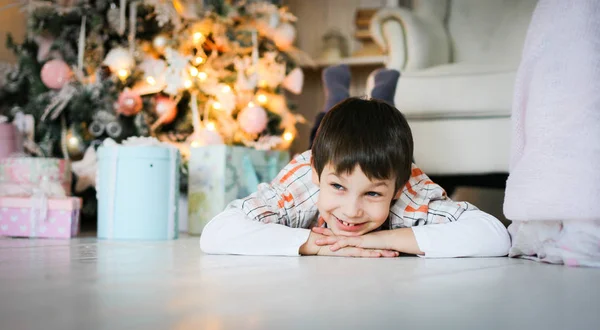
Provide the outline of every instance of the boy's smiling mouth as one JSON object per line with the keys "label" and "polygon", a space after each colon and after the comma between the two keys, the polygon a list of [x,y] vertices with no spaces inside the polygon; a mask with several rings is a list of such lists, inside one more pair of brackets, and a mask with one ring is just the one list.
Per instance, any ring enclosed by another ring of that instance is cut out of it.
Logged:
{"label": "boy's smiling mouth", "polygon": [[344,230],[342,231],[356,232],[362,230],[367,223],[368,222],[358,223],[350,223],[342,220],[332,214],[332,216],[336,219],[336,223],[339,229]]}

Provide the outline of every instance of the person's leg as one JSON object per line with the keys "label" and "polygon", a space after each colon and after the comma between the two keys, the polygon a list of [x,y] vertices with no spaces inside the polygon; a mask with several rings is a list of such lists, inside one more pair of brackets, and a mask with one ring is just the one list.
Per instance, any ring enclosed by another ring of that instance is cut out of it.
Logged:
{"label": "person's leg", "polygon": [[394,106],[394,98],[395,96],[397,83],[400,76],[400,72],[396,70],[390,69],[380,69],[375,73],[374,80],[374,86],[371,92],[371,98],[378,99],[384,101]]}
{"label": "person's leg", "polygon": [[311,148],[319,126],[324,116],[333,106],[349,97],[349,92],[351,77],[350,68],[346,65],[337,65],[326,68],[323,72],[322,78],[325,100],[323,111],[318,114],[316,118],[310,134],[309,148]]}

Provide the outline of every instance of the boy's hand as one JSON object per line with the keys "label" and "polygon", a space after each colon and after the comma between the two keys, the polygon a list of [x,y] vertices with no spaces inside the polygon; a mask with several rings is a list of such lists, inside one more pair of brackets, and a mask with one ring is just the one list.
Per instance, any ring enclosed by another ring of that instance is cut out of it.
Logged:
{"label": "boy's hand", "polygon": [[320,246],[315,243],[328,237],[328,236],[311,231],[307,242],[300,247],[300,254],[305,255],[337,256],[352,257],[369,257],[373,258],[386,257],[396,257],[400,254],[395,251],[376,249],[367,249],[356,247],[345,247],[336,249],[335,251],[326,246]]}
{"label": "boy's hand", "polygon": [[367,249],[390,249],[379,240],[373,239],[372,235],[367,234],[359,236],[336,236],[330,229],[319,227],[313,227],[312,231],[323,236],[315,241],[315,244],[323,248],[327,248],[333,252],[337,251],[343,248],[353,247]]}
{"label": "boy's hand", "polygon": [[419,248],[411,228],[403,228],[391,230],[369,233],[359,236],[348,237],[346,236],[336,236],[330,229],[319,227],[313,227],[312,232],[322,235],[322,238],[315,240],[315,244],[330,251],[335,252],[352,247],[364,249],[383,250],[383,251],[400,252],[411,254],[418,254],[422,255],[423,253]]}

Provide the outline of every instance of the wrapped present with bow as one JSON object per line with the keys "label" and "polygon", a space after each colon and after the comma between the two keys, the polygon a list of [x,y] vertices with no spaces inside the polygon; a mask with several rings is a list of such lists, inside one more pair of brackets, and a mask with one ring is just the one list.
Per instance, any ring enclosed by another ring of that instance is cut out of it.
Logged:
{"label": "wrapped present with bow", "polygon": [[64,189],[60,183],[51,181],[46,176],[36,185],[20,185],[0,186],[0,236],[23,237],[58,238],[67,239],[76,236],[79,232],[79,216],[82,202],[80,198],[66,196]]}
{"label": "wrapped present with bow", "polygon": [[65,196],[71,195],[71,182],[72,178],[70,161],[65,159],[36,157],[24,157],[17,156],[0,159],[0,195],[16,195],[14,194],[26,195],[37,188],[42,181],[46,181],[58,184]]}
{"label": "wrapped present with bow", "polygon": [[209,145],[191,149],[188,167],[189,176],[188,183],[188,233],[197,235],[201,233],[204,227],[210,220],[224,209],[228,203],[236,199],[243,198],[256,191],[258,184],[264,182],[270,182],[289,161],[289,155],[288,151],[270,150],[259,150],[252,148],[224,145]]}

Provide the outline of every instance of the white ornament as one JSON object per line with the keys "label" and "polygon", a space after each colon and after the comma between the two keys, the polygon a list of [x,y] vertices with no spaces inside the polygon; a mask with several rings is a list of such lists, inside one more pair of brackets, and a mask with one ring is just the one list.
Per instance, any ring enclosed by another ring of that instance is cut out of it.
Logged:
{"label": "white ornament", "polygon": [[239,57],[234,58],[234,66],[237,73],[237,77],[235,85],[235,89],[238,91],[252,91],[256,88],[258,81],[258,76],[256,72],[254,72],[247,74],[248,69],[252,66],[252,60],[249,56],[243,57],[245,58]]}
{"label": "white ornament", "polygon": [[166,79],[167,63],[162,60],[151,58],[147,58],[139,65],[140,69],[144,72],[143,80],[137,85],[132,89],[140,95],[144,95],[157,93],[163,90],[167,86]]}
{"label": "white ornament", "polygon": [[303,71],[299,68],[295,68],[286,76],[282,84],[283,87],[289,91],[297,95],[301,94],[303,86],[304,76]]}
{"label": "white ornament", "polygon": [[296,37],[296,28],[291,24],[286,22],[282,23],[274,30],[273,39],[277,47],[282,50],[286,50],[292,47]]}
{"label": "white ornament", "polygon": [[285,77],[285,63],[280,63],[276,62],[277,53],[273,52],[267,52],[259,61],[257,71],[258,69],[258,74],[259,84],[264,84],[269,87],[273,89],[277,87],[281,84]]}
{"label": "white ornament", "polygon": [[169,47],[165,52],[165,57],[168,63],[170,68],[173,68],[179,70],[183,70],[188,68],[190,61],[193,57],[190,55],[183,55],[177,51]]}
{"label": "white ornament", "polygon": [[110,50],[105,59],[103,63],[108,66],[114,74],[120,70],[126,70],[130,71],[135,65],[135,62],[129,51],[127,49],[120,47]]}
{"label": "white ornament", "polygon": [[185,56],[171,48],[167,48],[165,52],[165,56],[168,63],[168,68],[165,75],[166,87],[163,92],[172,95],[176,95],[181,90],[185,88],[185,83],[189,78],[188,68],[192,56]]}
{"label": "white ornament", "polygon": [[89,187],[94,187],[96,182],[97,158],[96,152],[94,147],[92,144],[86,151],[82,160],[72,163],[71,165],[73,173],[77,176],[77,181],[75,187],[75,192],[82,192]]}
{"label": "white ornament", "polygon": [[215,97],[216,95],[217,100],[221,105],[221,109],[227,113],[231,113],[235,109],[236,105],[236,96],[230,87],[226,84],[219,84],[216,90]]}

